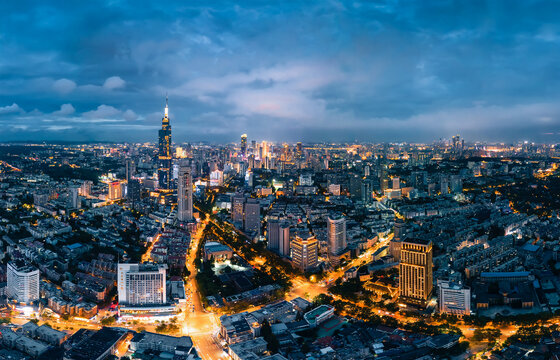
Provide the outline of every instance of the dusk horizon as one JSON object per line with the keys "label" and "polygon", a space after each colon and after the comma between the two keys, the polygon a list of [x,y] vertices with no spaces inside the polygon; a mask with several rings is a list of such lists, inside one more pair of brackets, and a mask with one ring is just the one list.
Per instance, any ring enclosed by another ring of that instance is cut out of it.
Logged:
{"label": "dusk horizon", "polygon": [[233,142],[241,133],[250,133],[252,138],[274,141],[318,141],[427,142],[460,134],[468,140],[556,142],[560,131],[559,63],[560,27],[554,15],[560,11],[560,4],[553,2],[481,2],[458,6],[452,2],[425,2],[402,5],[397,2],[307,2],[271,5],[257,2],[224,3],[185,6],[180,2],[158,5],[148,1],[140,7],[117,1],[51,6],[42,2],[0,4],[3,20],[0,26],[0,126],[0,141],[18,140],[129,141],[150,141],[159,125],[166,95],[170,98],[170,117],[176,139],[182,142]]}

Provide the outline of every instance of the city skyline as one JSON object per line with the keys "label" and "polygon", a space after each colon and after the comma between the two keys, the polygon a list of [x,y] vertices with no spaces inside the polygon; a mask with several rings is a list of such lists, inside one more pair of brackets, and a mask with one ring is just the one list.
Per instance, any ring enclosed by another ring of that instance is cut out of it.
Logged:
{"label": "city skyline", "polygon": [[558,122],[557,70],[559,29],[555,16],[559,5],[551,2],[483,2],[466,6],[442,3],[403,4],[354,2],[262,4],[248,2],[184,6],[180,3],[148,4],[140,7],[114,2],[53,7],[33,1],[24,6],[5,3],[0,6],[5,19],[0,26],[0,43],[4,55],[0,61],[0,111],[1,141],[101,141],[120,142],[155,141],[153,134],[160,126],[163,97],[168,92],[176,142],[233,142],[245,131],[253,138],[275,141],[337,142],[360,141],[383,142],[429,142],[459,133],[468,140],[555,142],[560,130]]}

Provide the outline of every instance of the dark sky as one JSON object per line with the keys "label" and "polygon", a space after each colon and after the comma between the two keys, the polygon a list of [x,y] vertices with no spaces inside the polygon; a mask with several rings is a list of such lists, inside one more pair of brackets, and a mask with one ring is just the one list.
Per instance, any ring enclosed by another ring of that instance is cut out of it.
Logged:
{"label": "dark sky", "polygon": [[560,142],[560,2],[500,0],[484,1],[242,1],[238,2],[200,1],[17,1],[0,1],[0,140],[155,141],[168,92],[174,141],[235,141],[241,133],[248,133],[249,139],[281,141],[430,141],[460,133],[468,140]]}

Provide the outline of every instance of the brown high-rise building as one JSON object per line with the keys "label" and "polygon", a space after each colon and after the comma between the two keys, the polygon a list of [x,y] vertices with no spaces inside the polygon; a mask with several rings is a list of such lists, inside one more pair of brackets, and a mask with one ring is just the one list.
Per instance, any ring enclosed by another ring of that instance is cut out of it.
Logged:
{"label": "brown high-rise building", "polygon": [[432,259],[432,241],[413,239],[408,239],[402,242],[402,247],[400,253],[399,276],[399,288],[401,300],[406,303],[422,306],[427,305],[433,290]]}
{"label": "brown high-rise building", "polygon": [[318,242],[316,238],[309,234],[298,234],[291,242],[291,254],[292,260],[294,265],[303,271],[307,271],[316,269],[318,265],[318,250],[319,246]]}

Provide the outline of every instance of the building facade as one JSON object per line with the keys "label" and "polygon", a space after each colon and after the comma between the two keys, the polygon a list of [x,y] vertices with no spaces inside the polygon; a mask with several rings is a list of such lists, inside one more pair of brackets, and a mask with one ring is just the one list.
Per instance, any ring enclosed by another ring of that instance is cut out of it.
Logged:
{"label": "building facade", "polygon": [[316,238],[311,235],[308,234],[304,235],[297,235],[291,242],[291,251],[292,263],[303,271],[309,271],[317,268],[318,264],[318,252],[319,244]]}
{"label": "building facade", "polygon": [[438,280],[438,308],[440,313],[445,313],[457,315],[470,315],[471,301],[471,292],[469,287],[465,287],[460,284],[449,281],[442,281]]}
{"label": "building facade", "polygon": [[279,219],[270,219],[268,222],[267,229],[268,249],[274,252],[283,257],[286,257],[290,255],[290,225],[287,221]]}
{"label": "building facade", "polygon": [[164,115],[162,119],[162,126],[159,132],[158,161],[158,185],[160,189],[167,190],[171,189],[172,173],[172,163],[171,140],[171,127],[168,112],[168,102],[166,97],[166,103]]}
{"label": "building facade", "polygon": [[39,299],[39,270],[32,266],[18,261],[13,262],[9,262],[7,266],[7,293],[8,297],[22,303],[30,303]]}
{"label": "building facade", "polygon": [[164,304],[167,302],[166,293],[166,265],[158,264],[118,264],[118,272],[117,276],[118,288],[118,296],[119,304],[134,305],[151,305]]}
{"label": "building facade", "polygon": [[427,302],[432,294],[433,286],[432,263],[432,241],[408,239],[402,242],[402,246],[400,254],[399,275],[399,287],[401,300],[407,303],[416,305],[425,306]]}
{"label": "building facade", "polygon": [[190,167],[185,166],[181,166],[179,170],[178,185],[177,189],[178,205],[178,210],[177,217],[180,222],[188,222],[193,220],[193,188],[191,171]]}
{"label": "building facade", "polygon": [[347,247],[346,236],[346,219],[341,216],[329,216],[327,222],[327,240],[329,253],[332,255],[337,256],[343,253]]}

